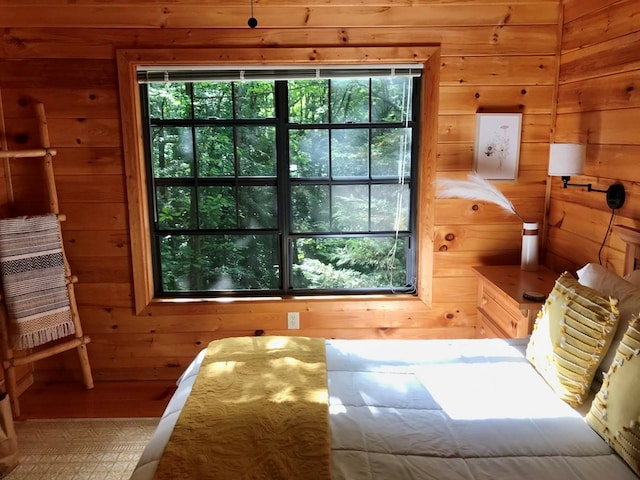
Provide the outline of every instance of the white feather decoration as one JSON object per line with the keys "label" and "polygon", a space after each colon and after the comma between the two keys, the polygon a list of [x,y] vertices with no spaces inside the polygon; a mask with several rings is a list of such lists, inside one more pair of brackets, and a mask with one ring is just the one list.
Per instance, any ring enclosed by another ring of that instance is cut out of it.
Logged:
{"label": "white feather decoration", "polygon": [[461,198],[492,203],[497,205],[509,213],[516,215],[522,221],[523,221],[510,200],[492,184],[486,180],[475,174],[470,174],[467,180],[440,179],[436,181],[436,198]]}

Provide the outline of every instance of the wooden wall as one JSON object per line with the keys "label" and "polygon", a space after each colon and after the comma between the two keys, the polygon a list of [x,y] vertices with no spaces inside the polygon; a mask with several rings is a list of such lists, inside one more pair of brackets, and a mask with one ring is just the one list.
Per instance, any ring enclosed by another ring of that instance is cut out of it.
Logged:
{"label": "wooden wall", "polygon": [[[614,223],[640,227],[640,134],[640,47],[640,2],[633,0],[569,0],[565,4],[555,134],[555,142],[587,142],[587,160],[585,175],[572,179],[579,183],[592,183],[595,188],[606,190],[611,183],[620,182],[625,186],[627,198],[624,206],[615,212]],[[604,193],[587,192],[582,188],[561,189],[560,178],[554,178],[551,184],[551,198],[548,218],[549,226],[549,262],[556,270],[567,269],[571,270],[589,261],[598,261],[599,251],[612,216]],[[623,245],[614,234],[608,236],[600,254],[602,264],[621,272]]]}
{"label": "wooden wall", "polygon": [[[471,265],[518,262],[521,224],[494,206],[458,199],[434,200],[433,241],[431,304],[415,301],[358,300],[322,301],[310,300],[176,305],[141,317],[134,314],[127,196],[115,56],[122,48],[182,48],[222,46],[385,45],[426,43],[439,46],[440,64],[437,159],[430,168],[436,177],[465,178],[471,169],[476,112],[523,112],[523,125],[519,180],[499,184],[527,220],[544,221],[547,154],[554,115],[561,15],[560,0],[396,0],[385,3],[379,0],[262,0],[254,5],[259,28],[248,29],[249,2],[203,0],[145,1],[55,0],[0,0],[0,91],[6,124],[4,137],[10,149],[39,146],[32,104],[43,101],[48,116],[51,142],[58,150],[55,168],[61,211],[67,215],[64,231],[65,246],[73,270],[80,280],[76,288],[84,329],[93,339],[88,348],[96,380],[176,378],[191,357],[211,339],[263,331],[267,334],[286,334],[286,311],[301,311],[301,330],[293,333],[342,338],[387,337],[474,337],[476,284]],[[34,161],[12,161],[17,214],[38,213],[45,208],[42,177]],[[74,353],[38,363],[39,376],[58,380],[78,375]],[[569,124],[571,99],[560,103]],[[553,233],[552,241],[562,242],[562,231]]]}

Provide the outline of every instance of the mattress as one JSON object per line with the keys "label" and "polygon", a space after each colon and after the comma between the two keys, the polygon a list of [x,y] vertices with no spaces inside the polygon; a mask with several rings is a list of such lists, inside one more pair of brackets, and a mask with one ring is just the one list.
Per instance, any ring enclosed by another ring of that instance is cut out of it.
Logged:
{"label": "mattress", "polygon": [[[326,340],[333,480],[364,480],[445,479],[468,480],[493,479],[558,479],[569,480],[610,479],[622,480],[638,478],[604,441],[585,423],[582,414],[558,399],[525,358],[526,340],[475,339],[471,340]],[[153,437],[143,453],[131,480],[151,480],[173,427],[188,396],[204,354],[203,350],[184,372]]]}

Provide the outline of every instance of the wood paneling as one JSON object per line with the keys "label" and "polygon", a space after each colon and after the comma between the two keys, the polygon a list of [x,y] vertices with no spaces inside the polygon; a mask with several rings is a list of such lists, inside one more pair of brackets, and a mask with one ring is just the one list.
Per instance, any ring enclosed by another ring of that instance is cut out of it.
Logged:
{"label": "wood paneling", "polygon": [[560,86],[558,94],[557,112],[562,114],[624,108],[640,108],[640,73],[638,70],[588,79],[582,81],[567,83]]}
{"label": "wood paneling", "polygon": [[620,0],[566,0],[564,10],[564,22],[565,24],[574,20],[577,18],[600,9],[604,9],[618,2]]}
{"label": "wood paneling", "polygon": [[[190,359],[209,340],[233,335],[296,334],[346,338],[450,338],[475,336],[477,282],[470,268],[475,264],[518,263],[521,223],[493,205],[456,199],[433,200],[433,177],[463,178],[471,171],[476,112],[523,112],[522,141],[518,181],[498,184],[527,219],[544,220],[546,161],[552,128],[558,59],[560,0],[393,0],[263,0],[254,6],[259,28],[246,27],[250,7],[231,0],[139,0],[135,1],[63,0],[0,1],[0,89],[6,124],[5,137],[10,148],[39,146],[32,104],[43,101],[47,112],[52,144],[59,150],[54,165],[62,212],[68,216],[63,228],[66,249],[73,271],[80,278],[76,292],[85,332],[94,339],[88,348],[96,380],[175,379]],[[116,56],[123,49],[197,49],[217,47],[279,47],[400,46],[430,45],[437,60],[427,73],[436,84],[423,97],[438,111],[437,122],[423,124],[433,136],[422,148],[422,158],[429,163],[422,176],[420,222],[429,234],[420,238],[420,275],[433,277],[418,298],[353,298],[246,300],[228,303],[212,300],[162,304],[140,316],[134,312],[133,253],[127,201],[137,192],[127,189],[121,115]],[[16,185],[16,213],[36,213],[45,205],[41,171],[30,163],[11,161]],[[78,377],[77,360],[70,354],[36,365],[38,377],[57,380]],[[623,87],[636,78],[623,74],[634,61],[599,60],[612,73],[621,73],[613,96],[619,108],[632,110],[638,106],[625,105]],[[577,78],[590,70],[579,62],[596,56],[574,54],[565,78]],[[562,90],[560,98],[566,113],[578,113],[570,106],[582,91]],[[300,311],[301,330],[293,332],[286,330],[286,311]],[[595,171],[607,171],[605,151],[592,157]],[[621,165],[628,152],[613,144],[610,151]],[[627,52],[625,43],[608,40],[618,53]],[[575,120],[569,116],[565,121],[573,133]],[[607,129],[590,135],[614,135]],[[589,11],[574,16],[582,19]]]}
{"label": "wood paneling", "polygon": [[555,142],[571,142],[577,139],[583,142],[600,145],[606,144],[617,145],[636,145],[638,137],[636,132],[627,127],[640,119],[640,108],[616,109],[608,109],[606,107],[596,111],[562,114],[557,117]]}
{"label": "wood paneling", "polygon": [[[474,225],[507,224],[522,227],[521,223],[514,217],[507,214],[499,207],[493,204],[463,199],[439,199],[435,201],[436,211],[436,225],[441,224]],[[541,194],[537,199],[527,198],[521,200],[510,198],[520,215],[533,221],[542,221],[544,214],[544,198]],[[519,246],[519,241],[514,247]]]}
{"label": "wood paneling", "polygon": [[3,90],[3,96],[7,106],[4,114],[9,118],[17,118],[29,114],[35,103],[41,103],[45,105],[48,116],[59,118],[80,118],[92,116],[99,118],[119,118],[119,111],[117,91],[113,89],[101,88],[86,89],[80,88],[70,88],[71,84],[61,88],[38,88],[30,89],[28,95],[24,95],[24,90],[19,88],[7,88]]}
{"label": "wood paneling", "polygon": [[[452,56],[477,56],[526,55],[555,57],[558,34],[556,24],[544,25],[501,25],[465,27],[456,25],[453,17],[449,26],[404,27],[400,32],[391,24],[368,27],[346,28],[322,28],[314,29],[297,27],[282,29],[268,28],[252,29],[246,28],[158,29],[125,29],[49,28],[34,29],[10,27],[4,31],[0,48],[0,56],[10,59],[77,59],[93,67],[87,74],[96,75],[101,67],[107,69],[108,65],[100,65],[100,59],[112,61],[115,49],[132,48],[150,48],[220,46],[228,47],[257,45],[270,47],[304,45],[430,44],[441,46],[443,55]],[[41,61],[42,70],[50,68],[51,62]],[[97,83],[113,81],[114,77],[106,77]],[[0,20],[4,10],[0,6]],[[550,8],[548,3],[540,8]],[[67,65],[73,66],[73,62],[67,61]]]}
{"label": "wood paneling", "polygon": [[480,85],[555,85],[555,56],[512,56],[506,57],[498,55],[480,57],[468,56],[452,56],[443,59],[441,66],[441,85],[452,85],[461,86],[461,84]]}
{"label": "wood paneling", "polygon": [[640,30],[619,37],[576,50],[563,53],[560,74],[560,82],[579,81],[623,72],[636,71],[640,68],[640,60],[637,53],[637,45],[640,40]]}
{"label": "wood paneling", "polygon": [[497,250],[513,250],[513,246],[517,244],[520,240],[522,225],[511,222],[507,224],[461,225],[452,224],[448,225],[437,225],[435,233],[435,250],[438,252],[461,251],[474,252],[478,254],[490,254]]}
{"label": "wood paneling", "polygon": [[554,86],[529,86],[525,88],[521,86],[497,86],[471,85],[464,88],[457,86],[441,86],[440,91],[440,112],[450,114],[466,114],[480,112],[489,112],[493,111],[500,112],[513,110],[515,105],[518,112],[539,113],[549,114],[553,98]]}
{"label": "wood paneling", "polygon": [[613,213],[607,206],[604,193],[587,192],[585,188],[561,188],[560,180],[555,177],[551,183],[549,213],[548,263],[556,269],[574,269],[588,262],[601,261],[604,265],[621,273],[624,247],[620,239],[608,231],[609,222],[638,227],[640,223],[640,199],[638,188],[640,177],[640,140],[637,134],[637,127],[640,116],[639,98],[636,92],[640,73],[640,50],[636,47],[640,37],[640,4],[636,1],[596,1],[571,0],[566,2],[558,92],[558,101],[554,140],[560,142],[587,142],[587,161],[584,175],[571,180],[580,183],[592,183],[594,188],[606,190],[611,183],[621,182],[626,190],[626,199],[623,207]]}
{"label": "wood paneling", "polygon": [[[130,279],[120,279],[120,281],[115,283],[85,283],[81,282],[76,285],[76,298],[81,312],[84,306],[97,306],[109,310],[116,308],[127,308],[133,316],[133,287]],[[91,322],[91,316],[89,316],[84,323]],[[137,319],[132,321],[136,322],[141,320]]]}
{"label": "wood paneling", "polygon": [[[317,2],[312,5],[273,5],[268,8],[257,7],[254,13],[260,24],[272,28],[303,26],[308,28],[319,27],[352,27],[378,25],[411,26],[436,26],[447,25],[454,19],[457,26],[470,26],[485,25],[500,27],[511,24],[545,25],[556,24],[557,16],[554,9],[542,8],[537,4],[488,3],[483,5],[468,5],[463,2],[445,5],[431,4],[395,5],[391,8],[387,5],[340,5]],[[62,27],[73,27],[80,25],[96,28],[209,28],[213,26],[229,28],[241,28],[246,27],[249,10],[246,5],[213,6],[192,2],[176,2],[170,7],[137,3],[109,4],[79,6],[60,2],[51,8],[38,5],[2,6],[0,26],[35,27],[47,27],[53,24]]]}
{"label": "wood paneling", "polygon": [[[57,154],[53,162],[55,174],[60,176],[87,175],[116,175],[120,176],[124,175],[123,156],[121,148],[115,147],[89,147],[85,148],[65,147],[56,147]],[[37,167],[28,159],[12,160],[11,167],[11,171],[14,176],[27,176],[32,175]]]}
{"label": "wood paneling", "polygon": [[640,30],[640,3],[635,0],[622,0],[608,5],[601,0],[597,5],[593,5],[589,11],[583,10],[584,14],[578,18],[573,18],[573,14],[565,19],[563,35],[563,49],[568,50],[580,48],[624,36],[631,31]]}
{"label": "wood paneling", "polygon": [[119,231],[111,230],[107,231],[95,230],[76,230],[64,229],[64,235],[63,239],[66,249],[71,249],[77,257],[94,257],[97,250],[102,256],[109,257],[123,257],[128,258],[130,254],[128,231]]}
{"label": "wood paneling", "polygon": [[[232,313],[213,315],[191,315],[188,322],[183,318],[177,316],[162,318],[150,316],[134,317],[130,308],[86,306],[81,309],[81,314],[92,318],[93,331],[100,334],[159,333],[169,334],[177,332],[224,332],[237,330],[250,331],[259,330],[277,321],[279,314],[275,312],[258,312],[249,316],[243,313]],[[309,312],[303,316],[303,328],[317,328],[340,329],[346,326],[353,328],[370,328],[386,324],[380,316],[387,314],[372,312],[371,316],[362,316],[356,312],[342,316],[329,317],[321,312]],[[462,327],[473,327],[475,320],[475,310],[469,306],[462,308],[457,304],[448,304],[444,303],[433,309],[433,317],[428,320],[428,326],[440,328],[449,326]],[[421,318],[419,312],[407,312],[406,317],[402,319],[393,319],[385,325],[388,329],[401,327],[416,328],[425,326],[425,321]]]}
{"label": "wood paneling", "polygon": [[126,207],[124,203],[106,203],[93,204],[89,206],[83,203],[65,202],[64,209],[68,219],[62,224],[63,233],[66,229],[79,230],[90,226],[92,230],[117,231],[128,230],[128,225]]}

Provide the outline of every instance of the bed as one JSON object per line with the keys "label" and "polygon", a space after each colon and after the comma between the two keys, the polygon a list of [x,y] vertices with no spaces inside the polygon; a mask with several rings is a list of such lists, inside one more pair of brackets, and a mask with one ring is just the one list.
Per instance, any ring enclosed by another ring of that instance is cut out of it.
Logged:
{"label": "bed", "polygon": [[[210,452],[194,451],[190,460],[199,464],[199,473],[159,475],[176,432],[193,389],[202,382],[199,372],[211,361],[206,349],[199,354],[183,374],[153,437],[141,457],[130,480],[151,480],[155,478],[207,478],[266,479],[329,478],[335,480],[478,479],[637,479],[640,443],[638,435],[639,406],[640,342],[640,321],[634,318],[640,310],[640,277],[635,270],[638,262],[628,260],[624,279],[596,264],[588,264],[578,272],[578,281],[560,276],[541,316],[553,319],[557,289],[565,288],[573,293],[587,291],[610,310],[606,322],[616,320],[614,328],[602,329],[607,338],[608,350],[598,341],[598,362],[588,361],[588,372],[581,377],[584,388],[563,373],[563,385],[554,385],[559,373],[550,376],[541,358],[549,327],[539,318],[531,338],[508,340],[491,339],[449,340],[322,340],[327,390],[327,415],[330,449],[327,453],[331,473],[324,473],[321,467],[308,474],[287,474],[285,469],[258,466],[252,473],[247,470],[229,471],[226,456],[216,456],[216,443],[225,444],[232,440],[217,437],[207,440]],[[628,244],[628,257],[638,258],[640,231],[620,227],[616,229]],[[298,435],[288,447],[297,455],[307,447],[305,435]],[[565,332],[572,320],[565,312],[558,331]],[[243,445],[238,449],[239,455],[257,455]],[[282,342],[284,337],[267,337],[266,342]],[[205,421],[201,410],[197,420],[205,425]],[[269,462],[258,455],[254,463]],[[612,422],[624,423],[618,432]]]}

